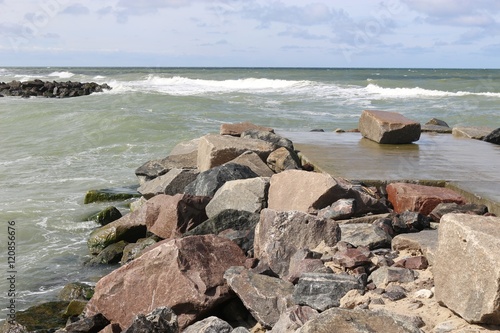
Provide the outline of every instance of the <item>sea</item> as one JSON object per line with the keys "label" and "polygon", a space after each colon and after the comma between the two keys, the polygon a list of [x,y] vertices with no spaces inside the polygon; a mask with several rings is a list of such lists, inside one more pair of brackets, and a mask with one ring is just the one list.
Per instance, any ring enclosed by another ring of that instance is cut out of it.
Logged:
{"label": "sea", "polygon": [[[0,321],[6,317],[13,298],[18,311],[43,302],[55,300],[64,285],[71,282],[95,283],[100,277],[116,267],[89,267],[84,264],[90,258],[86,243],[87,237],[97,225],[86,218],[110,203],[83,204],[84,193],[91,189],[123,187],[139,183],[133,171],[148,160],[166,157],[177,143],[211,133],[218,133],[221,124],[247,121],[285,131],[307,132],[313,129],[333,130],[356,128],[362,109],[374,109],[398,112],[423,124],[432,118],[440,118],[451,125],[500,127],[500,70],[484,69],[413,69],[285,68],[100,68],[10,67],[0,69],[0,82],[39,80],[107,83],[113,90],[81,97],[59,99],[8,97],[0,97],[0,283]],[[128,210],[124,204],[116,203],[123,214]],[[7,247],[12,238],[15,242],[15,247]],[[15,251],[15,262],[12,266],[12,255]],[[15,296],[8,294],[13,287]]]}

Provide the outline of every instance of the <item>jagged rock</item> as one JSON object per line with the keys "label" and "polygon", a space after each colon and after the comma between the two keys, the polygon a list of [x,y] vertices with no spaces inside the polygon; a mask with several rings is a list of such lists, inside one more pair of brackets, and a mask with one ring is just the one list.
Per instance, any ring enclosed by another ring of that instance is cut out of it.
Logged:
{"label": "jagged rock", "polygon": [[341,240],[345,242],[349,243],[357,247],[360,246],[365,246],[371,249],[374,249],[384,247],[389,247],[391,243],[391,237],[380,228],[372,224],[339,224],[341,231]]}
{"label": "jagged rock", "polygon": [[56,82],[42,81],[38,79],[34,80],[21,82],[15,80],[8,83],[2,83],[0,91],[6,96],[15,96],[28,97],[33,96],[51,98],[62,98],[82,96],[91,94],[95,92],[103,92],[103,90],[108,90],[112,89],[107,83],[99,84],[92,82],[88,82],[84,83],[80,82],[73,82],[69,81],[65,82]]}
{"label": "jagged rock", "polygon": [[353,309],[359,306],[369,305],[367,304],[370,303],[370,296],[366,294],[365,295],[363,290],[355,289],[353,289],[349,291],[340,299],[340,307],[343,308],[349,309]]}
{"label": "jagged rock", "polygon": [[183,333],[230,333],[234,330],[228,323],[221,319],[215,316],[211,316],[195,323],[186,328]]}
{"label": "jagged rock", "polygon": [[245,179],[258,177],[258,175],[252,171],[249,167],[232,163],[229,163],[222,165],[200,173],[195,180],[186,186],[184,193],[192,195],[213,197],[217,190],[221,187],[228,181],[240,179]]}
{"label": "jagged rock", "polygon": [[0,326],[0,333],[29,333],[29,332],[26,327],[12,320],[5,320],[2,326]]}
{"label": "jagged rock", "polygon": [[69,324],[65,327],[64,331],[68,333],[83,333],[81,332],[90,333],[95,333],[99,332],[103,329],[109,324],[109,320],[106,319],[103,315],[99,313],[89,317],[83,318],[75,322]]}
{"label": "jagged rock", "polygon": [[300,249],[312,249],[317,247],[323,240],[327,246],[334,246],[340,239],[340,229],[335,221],[331,221],[324,219],[320,219],[314,216],[297,211],[278,211],[271,209],[264,209],[255,230],[255,239],[254,243],[255,257],[268,264],[271,269],[281,277],[287,276],[289,272],[289,262],[291,257]]}
{"label": "jagged rock", "polygon": [[146,222],[147,229],[154,234],[165,239],[178,237],[187,231],[195,227],[207,219],[205,208],[210,200],[210,197],[194,196],[186,194],[177,194],[172,196],[161,194],[149,199],[146,205],[150,208],[147,213]]}
{"label": "jagged rock", "polygon": [[253,213],[258,213],[267,206],[267,198],[269,186],[269,178],[264,178],[259,177],[255,178],[228,181],[221,187],[217,191],[206,207],[206,215],[210,218],[225,210],[232,209],[232,210],[247,211]]}
{"label": "jagged rock", "polygon": [[405,233],[418,232],[430,228],[430,222],[429,218],[417,212],[405,211],[399,214],[393,214],[389,217],[391,220],[391,225],[393,230],[395,234]]}
{"label": "jagged rock", "polygon": [[383,295],[382,294],[383,298],[389,299],[391,301],[396,301],[407,297],[406,293],[407,293],[405,289],[398,285],[394,285],[392,284],[388,286],[387,287]]}
{"label": "jagged rock", "polygon": [[91,259],[88,263],[88,265],[93,266],[101,264],[111,264],[119,262],[122,257],[124,249],[128,244],[128,243],[122,240],[122,241],[117,242],[109,245],[105,248],[95,257]]}
{"label": "jagged rock", "polygon": [[342,275],[326,273],[304,273],[299,279],[293,294],[293,299],[296,304],[309,306],[321,312],[333,307],[338,307],[340,304],[340,299],[349,291],[353,289],[363,290],[365,285],[356,277],[348,275]]}
{"label": "jagged rock", "polygon": [[167,307],[158,307],[146,315],[140,314],[135,317],[133,323],[122,333],[179,333],[179,328],[176,315],[171,308]]}
{"label": "jagged rock", "polygon": [[[112,323],[117,323],[123,328],[128,327],[136,314],[145,313],[151,309],[163,306],[170,307],[178,316],[179,328],[182,330],[216,305],[221,303],[231,297],[229,288],[223,278],[224,272],[231,266],[243,265],[246,258],[236,244],[226,239],[212,235],[193,236],[161,242],[155,247],[129,263],[121,267],[100,279],[96,286],[94,296],[87,305],[86,314],[91,315],[102,312]],[[169,281],[176,283],[165,283]]]}
{"label": "jagged rock", "polygon": [[337,252],[333,255],[332,260],[338,266],[350,269],[360,266],[369,265],[371,262],[370,258],[372,254],[368,248],[363,246],[355,248],[351,246],[342,247],[338,246],[339,248]]}
{"label": "jagged rock", "polygon": [[210,134],[202,137],[199,144],[197,163],[198,169],[202,172],[230,161],[247,151],[252,151],[256,153],[264,160],[274,149],[272,144],[263,140],[243,138]]}
{"label": "jagged rock", "polygon": [[371,110],[364,110],[361,115],[358,127],[361,133],[364,137],[381,144],[406,144],[416,141],[420,138],[421,128],[420,123],[411,120],[396,112],[391,112]]}
{"label": "jagged rock", "polygon": [[439,230],[439,244],[435,259],[435,264],[433,269],[435,284],[435,291],[437,300],[469,322],[477,323],[500,324],[500,272],[498,268],[500,264],[500,218],[479,216],[464,214],[446,214],[441,219]]}
{"label": "jagged rock", "polygon": [[479,215],[483,215],[487,213],[488,209],[485,205],[475,204],[471,203],[469,204],[458,204],[453,202],[451,203],[440,203],[430,212],[429,216],[434,222],[439,222],[442,216],[448,213],[471,213]]}
{"label": "jagged rock", "polygon": [[353,310],[338,308],[333,308],[321,313],[313,319],[305,323],[296,333],[331,333],[333,327],[336,332],[349,333],[369,333],[373,332],[396,333],[423,333],[420,329],[412,323],[407,321],[403,321],[387,314],[368,310],[358,309]]}
{"label": "jagged rock", "polygon": [[130,212],[133,212],[139,210],[142,205],[147,201],[144,197],[141,196],[140,198],[130,203],[129,208],[130,206]]}
{"label": "jagged rock", "polygon": [[113,188],[108,189],[90,190],[86,193],[84,200],[84,204],[87,204],[97,202],[117,201],[121,201],[136,197],[141,197],[140,193],[136,191],[136,186],[129,187]]}
{"label": "jagged rock", "polygon": [[322,209],[318,211],[318,217],[336,220],[348,219],[355,215],[356,210],[356,206],[355,208],[356,203],[354,199],[339,199],[329,206]]}
{"label": "jagged rock", "polygon": [[136,243],[131,243],[125,246],[120,262],[122,265],[127,263],[132,260],[140,256],[141,252],[148,247],[158,242],[157,236],[151,237],[138,239]]}
{"label": "jagged rock", "polygon": [[79,300],[71,300],[70,302],[62,314],[64,318],[74,318],[82,314],[84,310],[87,303],[87,301]]}
{"label": "jagged rock", "polygon": [[65,285],[59,294],[59,299],[64,301],[79,300],[89,300],[92,296],[94,292],[94,287],[84,283],[79,282],[70,283]]}
{"label": "jagged rock", "polygon": [[388,195],[388,199],[392,204],[396,213],[401,213],[407,210],[411,211],[415,211],[427,216],[439,203],[448,202],[454,202],[458,204],[465,204],[467,199],[450,189],[446,188],[404,183],[392,183],[386,186]]}
{"label": "jagged rock", "polygon": [[101,225],[105,225],[110,223],[122,217],[121,213],[117,208],[113,206],[110,206],[97,213],[90,216],[87,220],[91,221],[95,221],[97,223]]}
{"label": "jagged rock", "polygon": [[428,263],[427,259],[423,256],[412,256],[414,257],[405,258],[398,261],[394,264],[394,267],[401,267],[414,270],[420,270],[425,269],[428,267]]}
{"label": "jagged rock", "polygon": [[265,131],[253,129],[250,129],[242,132],[241,137],[244,138],[258,139],[261,140],[266,141],[274,145],[274,148],[277,149],[283,147],[290,151],[294,151],[294,147],[292,141],[279,135],[269,131]]}
{"label": "jagged rock", "polygon": [[272,128],[256,125],[252,123],[248,122],[242,122],[240,123],[226,123],[221,125],[220,130],[220,134],[223,135],[241,136],[242,133],[246,131],[251,130],[265,131],[274,133],[274,130]]}
{"label": "jagged rock", "polygon": [[500,145],[500,128],[497,128],[483,138],[484,141]]}
{"label": "jagged rock", "polygon": [[291,333],[295,332],[298,328],[302,327],[306,322],[314,318],[318,315],[318,311],[310,307],[306,306],[302,306],[294,305],[281,314],[278,320],[270,332],[273,333]]}
{"label": "jagged rock", "polygon": [[404,283],[412,282],[415,280],[416,276],[415,272],[409,269],[396,267],[391,267],[383,266],[374,271],[370,276],[370,278],[377,287],[382,287],[387,285],[391,282],[395,282]]}
{"label": "jagged rock", "polygon": [[406,250],[421,251],[426,258],[430,265],[434,265],[434,260],[438,245],[438,230],[424,230],[418,233],[406,234],[401,234],[394,237],[391,244],[392,249],[397,251]]}
{"label": "jagged rock", "polygon": [[275,174],[262,159],[254,152],[250,151],[247,151],[227,163],[233,163],[242,165],[247,166],[260,177],[270,177]]}
{"label": "jagged rock", "polygon": [[285,311],[287,307],[293,304],[292,301],[293,285],[289,282],[276,278],[251,272],[243,267],[232,267],[223,275],[231,288],[238,296],[246,307],[259,322],[266,327],[273,327],[278,320],[281,313]]}
{"label": "jagged rock", "polygon": [[458,137],[473,139],[481,140],[489,134],[491,133],[492,129],[493,128],[487,127],[453,127],[452,132],[453,136]]}
{"label": "jagged rock", "polygon": [[278,173],[287,170],[291,170],[296,169],[301,170],[301,163],[300,159],[296,153],[292,150],[288,150],[287,148],[281,147],[271,152],[267,158],[266,162],[269,168],[276,173]]}
{"label": "jagged rock", "polygon": [[183,193],[185,187],[190,183],[196,179],[198,172],[194,170],[190,169],[180,169],[174,168],[169,170],[166,174],[159,176],[151,180],[144,183],[138,188],[138,192],[142,194],[146,199],[149,199],[156,195],[161,194],[173,195]]}
{"label": "jagged rock", "polygon": [[322,254],[305,249],[300,249],[290,258],[289,269],[289,273],[286,277],[286,280],[291,282],[295,284],[303,273],[310,272],[317,272],[325,269],[323,262],[320,258]]}

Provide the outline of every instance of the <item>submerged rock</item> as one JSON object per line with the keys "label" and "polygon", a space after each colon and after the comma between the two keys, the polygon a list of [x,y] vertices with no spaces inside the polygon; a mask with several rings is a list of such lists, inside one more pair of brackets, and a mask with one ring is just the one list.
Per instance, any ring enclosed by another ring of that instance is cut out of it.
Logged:
{"label": "submerged rock", "polygon": [[96,202],[117,201],[121,201],[136,197],[140,197],[141,195],[137,190],[137,186],[132,186],[128,187],[114,188],[94,190],[89,190],[86,194],[84,200],[84,204],[87,204]]}
{"label": "submerged rock", "polygon": [[48,302],[33,306],[26,310],[17,312],[16,317],[16,321],[20,324],[26,327],[29,331],[42,330],[52,330],[64,327],[67,320],[62,314],[69,304],[69,301],[54,301],[52,302]]}
{"label": "submerged rock", "polygon": [[398,113],[393,112],[370,110],[364,110],[359,120],[359,130],[364,137],[381,144],[407,144],[419,140],[421,132],[421,128],[420,123],[411,120]]}
{"label": "submerged rock", "polygon": [[89,222],[90,221],[94,221],[99,224],[101,225],[105,225],[110,223],[122,217],[121,213],[117,208],[113,206],[109,206],[101,211],[88,217]]}

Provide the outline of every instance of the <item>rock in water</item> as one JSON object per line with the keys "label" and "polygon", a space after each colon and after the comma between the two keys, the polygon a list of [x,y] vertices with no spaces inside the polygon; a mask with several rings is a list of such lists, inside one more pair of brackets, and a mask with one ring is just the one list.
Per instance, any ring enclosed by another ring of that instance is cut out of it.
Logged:
{"label": "rock in water", "polygon": [[483,138],[484,141],[500,145],[500,128],[497,128]]}
{"label": "rock in water", "polygon": [[359,130],[364,137],[381,144],[407,144],[419,140],[421,131],[420,123],[411,120],[396,112],[391,112],[371,110],[364,110],[359,121]]}
{"label": "rock in water", "polygon": [[441,219],[439,230],[439,243],[433,270],[435,283],[436,298],[453,311],[469,322],[477,323],[500,324],[500,266],[500,218],[479,216],[464,214],[446,214]]}

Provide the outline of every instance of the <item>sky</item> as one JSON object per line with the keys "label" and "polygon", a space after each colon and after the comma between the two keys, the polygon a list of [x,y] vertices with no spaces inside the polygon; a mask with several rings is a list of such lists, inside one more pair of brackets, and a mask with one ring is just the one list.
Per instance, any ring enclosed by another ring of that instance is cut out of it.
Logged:
{"label": "sky", "polygon": [[0,66],[66,66],[225,67],[323,67],[432,68],[500,68],[500,0],[332,0],[326,1],[286,0],[88,0],[84,2],[71,0],[0,0]]}

